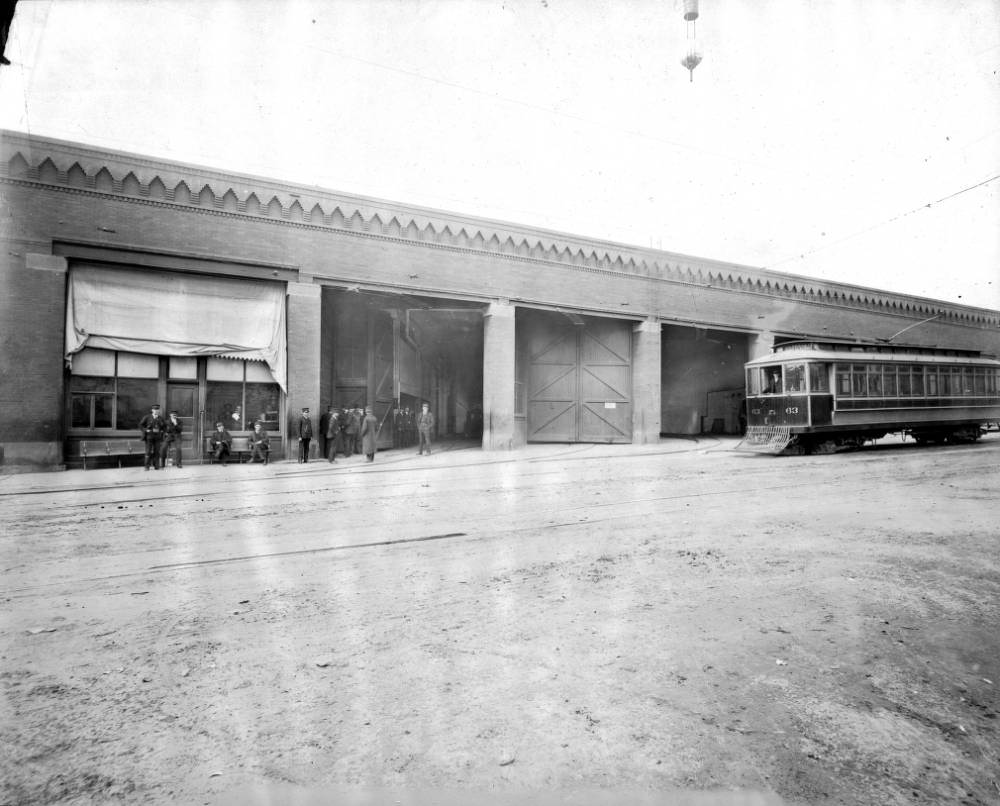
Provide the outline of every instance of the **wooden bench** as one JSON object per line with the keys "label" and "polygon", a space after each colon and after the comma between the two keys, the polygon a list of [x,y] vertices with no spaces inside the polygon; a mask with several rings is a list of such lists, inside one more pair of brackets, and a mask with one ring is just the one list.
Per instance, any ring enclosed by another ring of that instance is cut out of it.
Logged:
{"label": "wooden bench", "polygon": [[[74,441],[70,443],[70,458],[80,457],[83,463],[83,468],[87,469],[87,458],[94,460],[105,458],[117,458],[118,467],[122,466],[122,457],[136,456],[144,458],[145,454],[145,442],[134,439],[122,439],[111,438],[103,440],[99,439],[92,440]],[[72,447],[76,445],[76,452]]]}
{"label": "wooden bench", "polygon": [[[232,437],[230,447],[229,460],[239,463],[243,463],[245,456],[248,460],[252,454],[249,442],[249,437]],[[211,437],[206,437],[204,452],[208,456],[210,465],[215,459],[214,451],[211,446]]]}

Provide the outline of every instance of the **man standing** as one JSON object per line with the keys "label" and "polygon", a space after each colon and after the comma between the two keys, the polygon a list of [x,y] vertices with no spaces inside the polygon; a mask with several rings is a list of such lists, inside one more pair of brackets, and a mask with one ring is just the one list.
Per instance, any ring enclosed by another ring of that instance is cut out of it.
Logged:
{"label": "man standing", "polygon": [[424,446],[426,445],[428,456],[431,452],[431,436],[434,425],[434,417],[429,408],[429,404],[424,401],[421,412],[417,417],[417,428],[419,440],[419,454],[423,455]]}
{"label": "man standing", "polygon": [[160,452],[160,463],[162,467],[166,466],[167,458],[171,448],[173,448],[174,454],[174,466],[178,468],[182,467],[181,443],[182,433],[182,425],[178,419],[178,415],[176,411],[169,412],[169,418],[165,424],[163,443]]}
{"label": "man standing", "polygon": [[325,433],[327,449],[326,455],[330,463],[335,462],[335,457],[337,452],[340,433],[340,416],[338,411],[330,411]]}
{"label": "man standing", "polygon": [[223,422],[221,421],[216,423],[216,431],[211,435],[210,444],[215,460],[219,461],[223,466],[227,465],[228,459],[230,454],[232,439]]}
{"label": "man standing", "polygon": [[310,443],[313,435],[313,430],[310,415],[310,411],[308,407],[304,407],[301,411],[301,417],[299,421],[299,455],[298,459],[299,463],[308,463]]}
{"label": "man standing", "polygon": [[145,470],[149,471],[151,463],[156,470],[161,469],[159,464],[160,458],[161,444],[165,428],[165,423],[160,413],[160,404],[152,404],[150,413],[141,419],[139,426],[145,444]]}
{"label": "man standing", "polygon": [[328,433],[330,420],[332,416],[332,406],[328,405],[325,411],[321,416],[318,424],[319,428],[318,438],[319,440],[319,453],[321,457],[326,457],[328,453],[328,444],[329,437]]}
{"label": "man standing", "polygon": [[365,412],[365,416],[361,424],[360,431],[363,452],[366,456],[368,462],[373,462],[375,453],[377,448],[377,440],[378,422],[374,415],[372,407],[366,407]]}
{"label": "man standing", "polygon": [[352,456],[356,451],[358,438],[358,434],[360,429],[360,419],[357,415],[357,410],[353,408],[345,412],[346,419],[344,452],[346,456]]}

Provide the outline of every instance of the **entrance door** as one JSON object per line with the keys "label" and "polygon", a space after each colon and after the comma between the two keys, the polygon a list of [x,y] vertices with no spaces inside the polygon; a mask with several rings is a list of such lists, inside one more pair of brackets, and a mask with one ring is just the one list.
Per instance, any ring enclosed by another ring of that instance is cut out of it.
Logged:
{"label": "entrance door", "polygon": [[631,324],[626,321],[574,316],[572,321],[562,315],[538,314],[525,319],[528,360],[528,440],[536,442],[631,442]]}
{"label": "entrance door", "polygon": [[200,429],[197,411],[198,388],[197,384],[187,384],[169,383],[167,389],[167,412],[176,411],[183,430],[181,443],[182,457],[189,462],[201,456],[200,452],[197,448],[200,444],[201,434],[197,433]]}

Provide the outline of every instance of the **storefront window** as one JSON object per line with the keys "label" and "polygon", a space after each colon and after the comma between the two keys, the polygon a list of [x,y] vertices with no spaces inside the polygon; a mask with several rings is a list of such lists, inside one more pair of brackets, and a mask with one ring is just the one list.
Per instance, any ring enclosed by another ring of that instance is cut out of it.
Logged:
{"label": "storefront window", "polygon": [[229,430],[250,430],[253,421],[263,416],[270,430],[278,429],[279,421],[280,388],[273,381],[266,365],[259,362],[246,362],[236,360],[209,358],[207,369],[206,414],[211,423],[222,421]]}
{"label": "storefront window", "polygon": [[117,416],[115,428],[119,430],[137,430],[142,417],[149,413],[151,405],[157,402],[158,383],[156,379],[143,379],[123,378],[119,377],[117,384]]}
{"label": "storefront window", "polygon": [[205,373],[204,404],[205,420],[213,426],[216,421],[222,421],[231,432],[251,429],[253,421],[263,414],[271,431],[280,431],[280,387],[274,383],[267,365],[261,362],[212,358],[174,357],[163,359],[157,356],[101,350],[85,349],[73,357],[69,391],[69,426],[74,429],[114,429],[118,431],[136,431],[140,420],[148,413],[153,403],[167,404],[160,398],[165,381],[188,381],[198,385],[199,373]]}

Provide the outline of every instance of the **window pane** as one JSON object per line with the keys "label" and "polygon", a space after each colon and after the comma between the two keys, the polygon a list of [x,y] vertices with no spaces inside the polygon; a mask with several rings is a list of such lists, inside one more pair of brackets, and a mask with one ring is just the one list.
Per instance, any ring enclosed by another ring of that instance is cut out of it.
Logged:
{"label": "window pane", "polygon": [[157,356],[120,352],[118,356],[118,377],[155,379],[159,377],[159,360]]}
{"label": "window pane", "polygon": [[897,397],[896,372],[896,367],[891,365],[887,365],[883,367],[883,392],[886,397]]}
{"label": "window pane", "polygon": [[937,374],[933,368],[926,368],[925,382],[926,394],[932,397],[938,394]]}
{"label": "window pane", "polygon": [[269,367],[266,363],[255,361],[246,361],[246,382],[273,384],[274,380]]}
{"label": "window pane", "polygon": [[751,368],[747,370],[747,380],[748,394],[753,395],[759,395],[761,386],[760,381],[760,370],[757,368]]}
{"label": "window pane", "polygon": [[242,415],[239,421],[233,420],[233,414],[242,407],[242,383],[210,382],[207,385],[206,412],[206,422],[208,427],[214,427],[216,422],[223,422],[226,428],[230,430],[244,430]]}
{"label": "window pane", "polygon": [[92,395],[73,394],[71,402],[71,427],[78,428],[91,428],[91,405]]}
{"label": "window pane", "polygon": [[864,365],[853,365],[853,379],[852,392],[855,397],[864,397],[867,393],[867,381],[866,369]]}
{"label": "window pane", "polygon": [[882,378],[882,370],[881,365],[869,364],[866,369],[868,388],[868,395],[872,397],[879,397],[883,395]]}
{"label": "window pane", "polygon": [[94,395],[94,427],[99,428],[112,428],[113,401],[114,399],[112,395]]}
{"label": "window pane", "polygon": [[973,394],[973,382],[972,378],[973,372],[971,368],[965,367],[961,368],[957,368],[952,372],[957,374],[953,381],[959,385],[956,390],[956,394],[961,394],[966,397]]}
{"label": "window pane", "polygon": [[983,396],[986,392],[986,380],[985,371],[982,367],[975,370],[974,383],[974,393],[978,396]]}
{"label": "window pane", "polygon": [[769,366],[762,369],[764,373],[763,394],[780,394],[782,386],[781,377],[781,366]]}
{"label": "window pane", "polygon": [[114,379],[110,378],[77,376],[71,377],[71,389],[75,392],[84,392],[88,391],[112,393],[114,390]]}
{"label": "window pane", "polygon": [[923,368],[918,366],[910,366],[911,376],[912,395],[916,396],[922,396],[925,394],[924,377]]}
{"label": "window pane", "polygon": [[159,402],[156,397],[158,384],[156,380],[145,380],[125,378],[119,378],[118,383],[117,414],[116,430],[136,430],[142,417],[148,414],[153,403]]}
{"label": "window pane", "polygon": [[939,371],[938,384],[939,394],[942,396],[951,396],[954,392],[954,388],[952,382],[952,378],[948,368],[944,368]]}
{"label": "window pane", "polygon": [[811,391],[816,392],[829,392],[829,387],[828,364],[809,364],[810,377],[809,381]]}
{"label": "window pane", "polygon": [[850,365],[844,364],[838,364],[836,368],[836,372],[837,394],[848,396],[851,394],[851,378]]}
{"label": "window pane", "polygon": [[272,431],[278,423],[278,419],[280,387],[273,383],[246,383],[246,400],[248,427],[252,427],[252,422],[264,415],[264,420]]}
{"label": "window pane", "polygon": [[910,396],[912,392],[909,367],[904,366],[899,368],[898,373],[898,394],[903,397]]}
{"label": "window pane", "polygon": [[169,378],[177,380],[197,380],[197,358],[191,357],[172,357],[169,358]]}
{"label": "window pane", "polygon": [[115,357],[113,351],[86,348],[72,357],[72,367],[71,371],[73,375],[83,375],[113,377],[115,373]]}
{"label": "window pane", "polygon": [[805,366],[802,364],[790,365],[785,366],[785,391],[789,393],[796,392],[805,392]]}
{"label": "window pane", "polygon": [[240,360],[218,358],[210,357],[207,362],[207,379],[210,381],[243,382],[244,362]]}

